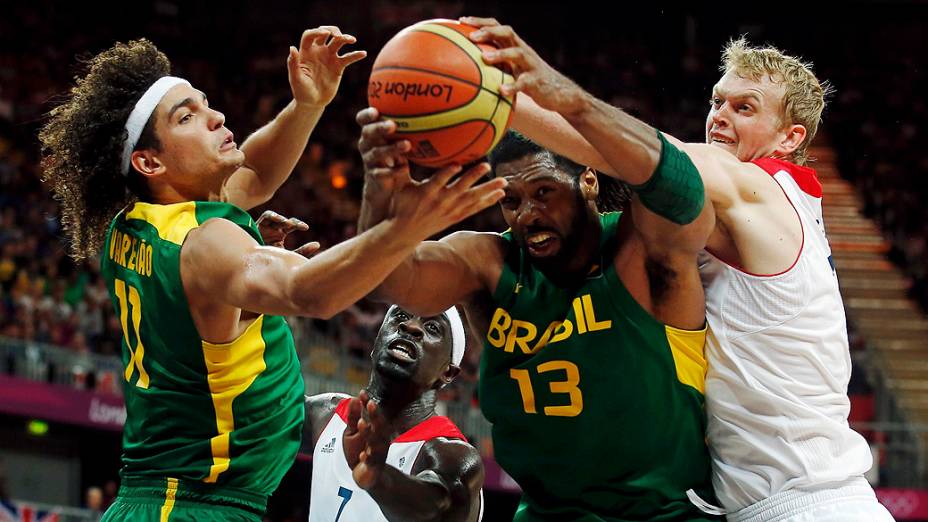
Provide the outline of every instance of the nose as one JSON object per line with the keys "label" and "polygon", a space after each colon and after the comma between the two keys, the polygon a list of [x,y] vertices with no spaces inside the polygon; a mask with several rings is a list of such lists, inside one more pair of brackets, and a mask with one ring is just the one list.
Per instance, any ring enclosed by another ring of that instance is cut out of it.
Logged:
{"label": "nose", "polygon": [[536,203],[530,199],[525,199],[517,210],[516,224],[521,227],[525,227],[533,225],[537,223],[539,219],[539,213]]}
{"label": "nose", "polygon": [[223,113],[211,109],[211,112],[209,120],[210,130],[215,130],[219,129],[223,127],[225,121],[225,117]]}
{"label": "nose", "polygon": [[399,327],[402,332],[415,338],[420,339],[424,336],[424,332],[420,321],[416,318],[412,318],[408,320],[400,323]]}
{"label": "nose", "polygon": [[724,128],[728,126],[729,122],[729,105],[726,101],[722,106],[715,110],[711,114],[711,120],[714,127]]}

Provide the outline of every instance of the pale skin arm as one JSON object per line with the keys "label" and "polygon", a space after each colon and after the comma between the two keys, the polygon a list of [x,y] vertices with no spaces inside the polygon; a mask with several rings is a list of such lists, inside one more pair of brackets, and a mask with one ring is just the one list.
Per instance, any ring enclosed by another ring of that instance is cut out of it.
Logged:
{"label": "pale skin arm", "polygon": [[342,55],[338,54],[344,45],[355,43],[355,37],[344,34],[335,26],[324,26],[303,32],[299,49],[291,46],[287,60],[288,76],[294,98],[274,119],[247,138],[241,148],[245,155],[245,165],[232,174],[223,188],[225,200],[247,210],[268,201],[292,172],[325,108],[335,96],[345,67],[366,57],[366,51],[354,51]]}
{"label": "pale skin arm", "polygon": [[230,337],[224,329],[220,335],[207,335],[205,322],[211,323],[216,315],[235,309],[282,315],[303,315],[327,318],[349,306],[372,290],[425,238],[476,212],[493,204],[503,195],[499,183],[489,182],[473,187],[479,176],[468,173],[449,185],[449,181],[455,170],[440,172],[427,182],[408,185],[394,195],[393,216],[358,236],[342,243],[310,259],[279,248],[261,246],[238,226],[224,219],[209,220],[188,235],[181,252],[181,275],[194,315],[207,318],[197,323],[202,337],[211,341],[217,337]]}

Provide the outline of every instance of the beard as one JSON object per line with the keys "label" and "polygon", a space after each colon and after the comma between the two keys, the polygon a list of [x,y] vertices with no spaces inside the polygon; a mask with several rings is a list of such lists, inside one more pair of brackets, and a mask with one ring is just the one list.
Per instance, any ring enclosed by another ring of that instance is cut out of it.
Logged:
{"label": "beard", "polygon": [[598,222],[594,223],[590,216],[589,209],[581,191],[577,188],[575,196],[576,211],[565,234],[556,233],[562,244],[555,254],[544,257],[534,257],[528,254],[529,250],[524,236],[514,234],[514,238],[519,246],[526,254],[531,263],[547,275],[559,275],[563,269],[571,260],[575,258],[585,236],[584,232],[586,228],[594,225],[598,226]]}

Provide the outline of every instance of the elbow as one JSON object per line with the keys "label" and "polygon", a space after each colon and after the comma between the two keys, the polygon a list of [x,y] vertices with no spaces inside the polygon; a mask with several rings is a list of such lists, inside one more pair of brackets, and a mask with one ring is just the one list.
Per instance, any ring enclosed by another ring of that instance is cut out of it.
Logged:
{"label": "elbow", "polygon": [[317,319],[328,320],[343,310],[344,307],[335,306],[330,299],[326,299],[322,296],[314,295],[307,295],[305,291],[300,293],[301,295],[295,296],[292,300],[295,309],[300,310],[300,315]]}

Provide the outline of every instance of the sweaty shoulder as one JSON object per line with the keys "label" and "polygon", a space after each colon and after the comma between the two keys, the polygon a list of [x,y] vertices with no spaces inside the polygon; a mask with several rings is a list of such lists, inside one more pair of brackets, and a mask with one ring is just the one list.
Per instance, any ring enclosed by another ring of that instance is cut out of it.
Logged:
{"label": "sweaty shoulder", "polygon": [[[324,393],[307,397],[305,399],[305,417],[306,421],[304,427],[304,451],[311,452],[322,431],[334,415],[339,404],[343,401],[350,398],[350,396],[342,393]],[[305,447],[310,440],[312,445]]]}
{"label": "sweaty shoulder", "polygon": [[231,275],[225,272],[239,267],[236,263],[223,263],[222,260],[232,260],[244,250],[257,245],[256,241],[238,225],[224,218],[210,218],[188,234],[181,248],[181,266],[182,274],[196,275],[195,279],[184,277],[185,286],[191,285],[198,288]]}
{"label": "sweaty shoulder", "polygon": [[782,195],[779,186],[764,169],[752,162],[744,162],[728,152],[712,145],[689,143],[684,149],[699,170],[711,201],[717,212],[744,203],[763,203],[769,201],[779,201]]}
{"label": "sweaty shoulder", "polygon": [[432,469],[444,476],[458,478],[462,483],[466,484],[479,478],[479,483],[482,483],[483,475],[483,464],[478,450],[466,441],[459,439],[437,437],[426,442],[423,446],[419,457],[412,470],[413,474]]}

